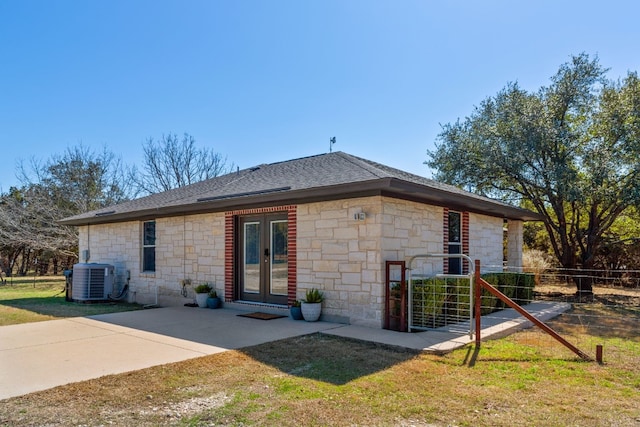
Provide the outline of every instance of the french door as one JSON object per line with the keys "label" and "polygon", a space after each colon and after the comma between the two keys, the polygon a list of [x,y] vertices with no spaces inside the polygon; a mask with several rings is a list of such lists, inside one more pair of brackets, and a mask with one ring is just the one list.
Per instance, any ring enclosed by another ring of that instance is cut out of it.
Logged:
{"label": "french door", "polygon": [[288,284],[288,223],[286,214],[265,214],[240,217],[239,222],[239,267],[238,271],[239,295],[241,300],[266,303],[281,304],[287,304]]}

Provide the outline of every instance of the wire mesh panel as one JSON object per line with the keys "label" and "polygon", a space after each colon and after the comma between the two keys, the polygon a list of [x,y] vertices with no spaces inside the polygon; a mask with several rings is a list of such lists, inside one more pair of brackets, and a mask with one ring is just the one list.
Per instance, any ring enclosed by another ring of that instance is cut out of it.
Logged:
{"label": "wire mesh panel", "polygon": [[434,329],[469,321],[472,304],[469,289],[470,283],[468,278],[424,277],[412,277],[412,328],[417,329]]}
{"label": "wire mesh panel", "polygon": [[446,328],[451,332],[472,333],[473,325],[472,319],[473,289],[473,280],[474,272],[472,266],[469,274],[461,275],[442,274],[427,276],[412,273],[412,266],[417,259],[442,258],[461,258],[471,261],[465,254],[426,254],[413,256],[408,263],[409,323],[409,331],[416,330],[424,330]]}

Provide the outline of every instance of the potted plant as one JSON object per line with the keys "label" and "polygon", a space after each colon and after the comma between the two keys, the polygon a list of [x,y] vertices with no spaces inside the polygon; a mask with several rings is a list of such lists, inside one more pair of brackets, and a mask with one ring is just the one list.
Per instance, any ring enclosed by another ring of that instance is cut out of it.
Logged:
{"label": "potted plant", "polygon": [[324,299],[324,296],[322,292],[315,288],[307,290],[306,297],[302,302],[301,306],[301,310],[304,320],[311,322],[318,320],[321,314],[321,304]]}
{"label": "potted plant", "polygon": [[207,301],[208,295],[212,288],[208,283],[204,283],[195,287],[194,292],[195,290],[196,296],[196,302],[198,305],[198,307],[205,308],[207,307]]}
{"label": "potted plant", "polygon": [[301,309],[301,303],[299,300],[295,300],[292,304],[290,308],[290,315],[293,320],[301,320],[304,318],[303,317]]}
{"label": "potted plant", "polygon": [[213,288],[208,294],[207,303],[207,307],[213,309],[219,308],[221,300],[220,299],[217,295],[217,291]]}

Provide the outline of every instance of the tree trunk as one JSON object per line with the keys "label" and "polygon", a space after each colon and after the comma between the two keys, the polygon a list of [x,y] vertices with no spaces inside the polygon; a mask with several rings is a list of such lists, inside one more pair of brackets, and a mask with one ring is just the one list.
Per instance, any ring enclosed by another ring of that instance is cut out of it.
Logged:
{"label": "tree trunk", "polygon": [[593,276],[590,271],[593,270],[595,258],[592,254],[588,253],[583,255],[582,269],[585,269],[585,274],[580,275],[574,278],[577,288],[576,296],[578,300],[593,300],[593,290],[592,286],[593,282]]}
{"label": "tree trunk", "polygon": [[[573,248],[566,249],[561,259],[563,268],[567,269],[576,287],[576,296],[579,301],[585,299],[589,300],[593,298],[593,293],[592,286],[593,280],[588,270],[593,266],[593,262],[589,265],[583,264],[580,269],[578,267],[575,252]],[[587,271],[581,272],[581,268]]]}
{"label": "tree trunk", "polygon": [[577,290],[575,295],[578,301],[584,301],[593,299],[593,288],[592,290],[593,277],[587,273],[588,274],[577,274],[573,276],[573,280],[576,285]]}

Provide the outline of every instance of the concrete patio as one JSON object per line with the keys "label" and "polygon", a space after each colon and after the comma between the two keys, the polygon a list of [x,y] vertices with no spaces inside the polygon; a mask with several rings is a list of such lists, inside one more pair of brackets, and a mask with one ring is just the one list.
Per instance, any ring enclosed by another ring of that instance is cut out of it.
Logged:
{"label": "concrete patio", "polygon": [[[335,323],[295,321],[287,317],[270,320],[263,320],[239,317],[242,311],[227,308],[215,310],[181,307],[168,307],[79,318],[72,318],[0,327],[0,400],[66,384],[170,363],[312,333],[321,333],[430,352],[447,352],[473,342],[464,327],[454,327],[415,333],[404,333]],[[510,309],[482,317],[482,339],[505,335],[517,329],[531,326],[529,322]],[[569,304],[536,302],[526,308],[539,319],[545,320],[558,315],[569,308]]]}

